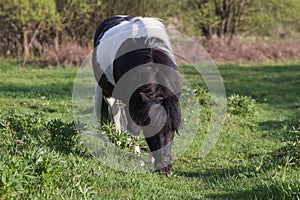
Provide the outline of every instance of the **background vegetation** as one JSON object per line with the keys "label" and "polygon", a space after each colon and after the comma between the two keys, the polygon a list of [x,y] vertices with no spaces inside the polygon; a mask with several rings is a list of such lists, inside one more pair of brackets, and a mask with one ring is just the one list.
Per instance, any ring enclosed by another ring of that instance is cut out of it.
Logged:
{"label": "background vegetation", "polygon": [[[170,28],[174,28],[192,36],[203,36],[202,42],[210,41],[214,37],[223,39],[229,45],[237,35],[243,38],[251,37],[268,38],[271,42],[298,38],[300,30],[300,0],[269,0],[265,1],[255,0],[166,0],[162,1],[156,0],[151,1],[143,0],[132,1],[128,0],[84,0],[80,1],[74,0],[21,0],[2,0],[0,4],[0,55],[18,57],[25,63],[31,59],[39,60],[43,64],[55,65],[68,63],[79,64],[84,55],[92,48],[92,38],[97,25],[108,16],[122,14],[161,17]],[[207,49],[219,49],[214,46],[208,44]],[[218,60],[219,56],[212,54],[213,58]],[[256,52],[252,57],[259,57]],[[235,46],[242,45],[238,42]],[[288,57],[286,54],[281,57]],[[293,53],[298,55],[298,51]]]}

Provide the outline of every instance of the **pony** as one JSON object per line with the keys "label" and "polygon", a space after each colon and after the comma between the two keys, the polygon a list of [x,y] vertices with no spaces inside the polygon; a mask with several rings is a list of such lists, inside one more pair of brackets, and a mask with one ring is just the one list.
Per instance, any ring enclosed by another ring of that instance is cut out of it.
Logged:
{"label": "pony", "polygon": [[[170,173],[172,169],[172,162],[171,149],[174,136],[180,128],[181,116],[179,104],[180,92],[180,78],[177,66],[167,33],[163,24],[159,19],[147,17],[117,16],[113,16],[104,20],[97,28],[94,37],[94,47],[92,59],[94,76],[96,80],[94,113],[101,122],[111,122],[115,123],[117,131],[123,128],[133,135],[139,135],[142,130],[149,149],[154,159],[154,166],[157,172],[162,173]],[[118,90],[116,85],[121,85]]]}

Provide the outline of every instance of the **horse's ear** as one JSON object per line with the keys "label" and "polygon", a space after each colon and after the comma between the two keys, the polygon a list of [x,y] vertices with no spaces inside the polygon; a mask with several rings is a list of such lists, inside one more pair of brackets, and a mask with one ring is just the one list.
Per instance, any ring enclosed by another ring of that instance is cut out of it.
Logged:
{"label": "horse's ear", "polygon": [[143,103],[151,101],[156,103],[160,103],[165,99],[162,97],[155,97],[153,94],[152,96],[148,94],[141,92],[140,95],[141,99]]}
{"label": "horse's ear", "polygon": [[146,102],[150,100],[150,99],[146,94],[141,92],[140,95],[142,102]]}

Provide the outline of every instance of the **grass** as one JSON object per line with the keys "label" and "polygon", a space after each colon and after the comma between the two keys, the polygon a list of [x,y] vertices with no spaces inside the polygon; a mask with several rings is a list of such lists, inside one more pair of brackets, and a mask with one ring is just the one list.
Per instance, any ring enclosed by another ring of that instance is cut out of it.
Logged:
{"label": "grass", "polygon": [[[74,80],[78,68],[73,67],[41,68],[31,66],[23,68],[12,62],[2,61],[0,65],[0,189],[0,199],[187,199],[299,199],[300,193],[300,154],[300,99],[299,95],[300,83],[300,65],[292,63],[284,64],[255,64],[246,66],[222,64],[219,68],[225,83],[226,93],[229,101],[225,124],[220,138],[217,144],[206,157],[200,159],[198,151],[207,128],[209,117],[209,106],[207,92],[203,89],[196,88],[199,98],[199,112],[204,113],[201,117],[201,124],[191,146],[174,164],[173,174],[166,176],[153,173],[128,173],[111,169],[89,154],[79,140],[72,117],[72,92]],[[190,66],[182,66],[181,73],[195,84],[204,84],[199,79],[196,72]]]}

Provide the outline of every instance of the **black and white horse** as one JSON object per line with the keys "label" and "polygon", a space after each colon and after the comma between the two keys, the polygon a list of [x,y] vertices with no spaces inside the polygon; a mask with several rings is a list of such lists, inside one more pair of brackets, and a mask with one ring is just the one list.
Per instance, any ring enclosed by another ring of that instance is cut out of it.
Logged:
{"label": "black and white horse", "polygon": [[118,16],[113,16],[103,21],[97,28],[94,38],[93,67],[94,73],[97,83],[95,91],[95,112],[98,118],[103,121],[113,121],[118,129],[122,127],[132,134],[137,135],[142,130],[147,142],[149,148],[155,160],[154,164],[157,171],[163,173],[170,173],[172,166],[171,148],[174,134],[179,129],[181,118],[179,107],[180,85],[180,79],[177,66],[164,25],[157,18]]}

